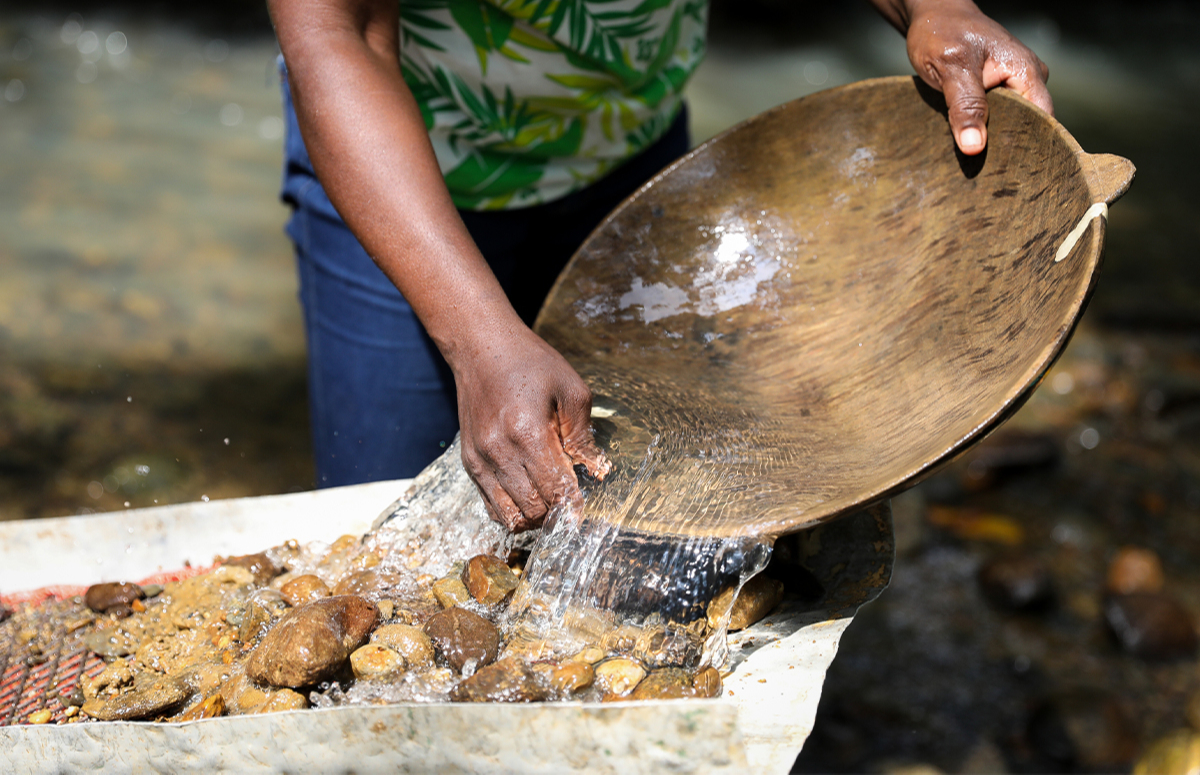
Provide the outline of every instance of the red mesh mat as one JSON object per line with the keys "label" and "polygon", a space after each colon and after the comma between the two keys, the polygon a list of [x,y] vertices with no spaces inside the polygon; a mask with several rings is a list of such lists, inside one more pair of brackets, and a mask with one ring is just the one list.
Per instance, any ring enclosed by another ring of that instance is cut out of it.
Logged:
{"label": "red mesh mat", "polygon": [[[0,726],[27,723],[30,715],[43,710],[51,711],[50,722],[60,722],[66,719],[66,706],[58,697],[74,694],[83,674],[93,678],[105,669],[106,661],[84,648],[77,638],[69,637],[65,624],[60,622],[55,630],[51,649],[35,656],[20,644],[19,634],[0,632]],[[0,596],[0,603],[10,607],[26,604],[41,605],[51,600],[61,600],[83,594],[88,587],[58,585]],[[161,584],[193,577],[212,568],[188,568],[155,574],[140,581],[142,585]]]}

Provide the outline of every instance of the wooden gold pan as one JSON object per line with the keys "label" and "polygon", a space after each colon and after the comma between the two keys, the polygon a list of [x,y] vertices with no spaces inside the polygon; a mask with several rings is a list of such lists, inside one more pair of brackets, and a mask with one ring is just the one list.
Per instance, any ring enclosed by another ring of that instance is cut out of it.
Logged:
{"label": "wooden gold pan", "polygon": [[1064,347],[1097,281],[1108,206],[1129,188],[1135,167],[1122,157],[1086,154],[1058,122],[1004,88],[990,92],[989,148],[982,159],[956,153],[941,96],[913,78],[895,77],[858,83],[806,97],[768,111],[707,142],[643,186],[597,228],[564,270],[539,317],[537,331],[572,363],[595,392],[594,422],[618,469],[590,495],[586,513],[642,531],[695,536],[781,535],[897,494],[995,428],[1023,402]]}

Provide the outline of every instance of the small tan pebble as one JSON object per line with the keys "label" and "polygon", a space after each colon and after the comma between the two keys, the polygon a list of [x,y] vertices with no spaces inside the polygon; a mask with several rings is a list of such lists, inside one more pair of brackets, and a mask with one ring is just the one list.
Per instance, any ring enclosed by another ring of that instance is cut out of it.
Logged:
{"label": "small tan pebble", "polygon": [[52,714],[49,709],[41,709],[43,710],[35,711],[27,716],[27,723],[37,725],[44,724],[50,721]]}
{"label": "small tan pebble", "polygon": [[174,722],[184,722],[217,717],[225,715],[226,707],[224,699],[220,693],[214,693],[170,720]]}
{"label": "small tan pebble", "polygon": [[468,602],[472,599],[470,594],[463,582],[458,577],[444,577],[433,584],[432,591],[439,604],[446,609]]}
{"label": "small tan pebble", "polygon": [[603,660],[607,655],[603,649],[594,646],[585,648],[576,654],[570,657],[568,661],[583,663],[593,665]]}
{"label": "small tan pebble", "polygon": [[717,629],[721,624],[722,620],[730,611],[737,593],[736,587],[727,587],[709,602],[707,609],[707,623],[710,629]]}
{"label": "small tan pebble", "polygon": [[329,552],[331,554],[343,552],[358,546],[360,542],[360,536],[348,535],[341,535],[330,547]]}
{"label": "small tan pebble", "polygon": [[164,588],[162,585],[156,584],[149,584],[142,587],[143,592],[147,598],[152,598],[156,597],[162,593]]}
{"label": "small tan pebble", "polygon": [[141,613],[146,612],[146,607],[141,600],[135,600],[130,603],[131,608],[134,612]]}
{"label": "small tan pebble", "polygon": [[380,619],[383,620],[391,619],[395,608],[394,602],[390,600],[381,600],[376,604],[380,612]]}
{"label": "small tan pebble", "polygon": [[538,682],[532,670],[518,659],[506,658],[481,668],[454,688],[450,694],[450,699],[455,702],[534,702],[544,700],[547,696],[545,688]]}
{"label": "small tan pebble", "polygon": [[430,574],[423,573],[416,576],[416,583],[422,587],[430,587],[438,578]]}
{"label": "small tan pebble", "polygon": [[759,575],[752,578],[743,586],[734,603],[730,615],[728,630],[732,632],[747,628],[764,618],[783,600],[784,584],[778,580]]}
{"label": "small tan pebble", "polygon": [[1139,592],[1157,592],[1162,590],[1165,580],[1161,562],[1154,552],[1140,547],[1126,546],[1120,549],[1109,564],[1106,582],[1107,591],[1114,594],[1131,594]]}
{"label": "small tan pebble", "polygon": [[381,563],[381,559],[378,554],[372,551],[367,551],[355,557],[350,563],[351,567],[360,570],[365,570],[373,568],[377,566]]}
{"label": "small tan pebble", "polygon": [[483,554],[471,558],[462,571],[461,580],[475,600],[486,605],[494,605],[500,603],[511,594],[518,584],[518,578],[503,560],[494,556]]}
{"label": "small tan pebble", "polygon": [[758,679],[758,682],[761,683],[766,683],[767,681],[767,679]]}
{"label": "small tan pebble", "polygon": [[722,689],[722,681],[720,673],[716,668],[709,666],[699,671],[693,679],[693,686],[696,690],[699,696],[711,698],[719,696]]}
{"label": "small tan pebble", "polygon": [[289,606],[297,607],[314,600],[330,596],[330,591],[325,582],[315,575],[307,574],[296,577],[281,587],[279,591],[284,600]]}
{"label": "small tan pebble", "polygon": [[218,648],[223,649],[227,648],[233,641],[233,636],[230,634],[225,634],[219,637],[217,644]]}
{"label": "small tan pebble", "polygon": [[356,678],[363,679],[378,679],[390,677],[405,671],[405,661],[402,655],[385,646],[377,644],[368,644],[357,649],[350,656],[351,667]]}
{"label": "small tan pebble", "polygon": [[272,693],[264,704],[254,709],[253,713],[268,713],[295,710],[301,710],[307,708],[309,704],[306,698],[300,693],[287,689],[282,689]]}
{"label": "small tan pebble", "polygon": [[642,628],[630,625],[625,625],[612,630],[605,635],[600,645],[608,654],[627,654],[633,652],[642,633]]}
{"label": "small tan pebble", "polygon": [[333,595],[355,595],[362,596],[379,589],[382,580],[379,573],[374,570],[362,570],[350,574],[341,579],[333,590]]}
{"label": "small tan pebble", "polygon": [[630,693],[645,676],[647,672],[641,664],[633,660],[619,657],[607,660],[594,667],[595,683],[602,692],[622,696]]}
{"label": "small tan pebble", "polygon": [[560,694],[572,694],[587,688],[594,683],[594,670],[590,665],[579,662],[564,662],[562,663],[541,663],[534,665],[534,671],[543,675],[551,689]]}
{"label": "small tan pebble", "polygon": [[653,671],[641,681],[629,696],[632,700],[660,700],[688,698],[697,696],[697,691],[692,685],[691,678],[685,670],[679,668],[670,667]]}
{"label": "small tan pebble", "polygon": [[434,661],[434,646],[428,635],[420,628],[404,624],[388,624],[376,629],[371,637],[372,642],[388,647],[403,656],[407,664],[411,667],[418,668],[431,666]]}
{"label": "small tan pebble", "polygon": [[79,706],[70,705],[65,708],[64,715],[68,718],[74,717],[79,711]]}

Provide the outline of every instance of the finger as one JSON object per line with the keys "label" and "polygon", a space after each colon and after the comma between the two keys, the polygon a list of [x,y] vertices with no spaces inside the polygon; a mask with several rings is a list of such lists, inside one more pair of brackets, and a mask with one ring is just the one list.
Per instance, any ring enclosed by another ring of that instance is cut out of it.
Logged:
{"label": "finger", "polygon": [[523,521],[535,526],[541,523],[549,509],[547,503],[530,480],[524,466],[516,461],[517,456],[514,454],[505,468],[496,470],[495,475],[497,481],[510,501],[515,505],[523,517]]}
{"label": "finger", "polygon": [[583,506],[583,499],[573,467],[572,459],[564,452],[558,439],[554,434],[550,434],[551,438],[541,448],[542,454],[525,462],[525,468],[531,482],[535,484],[543,501],[553,509],[561,505],[565,505],[576,510],[581,510]]}
{"label": "finger", "polygon": [[1002,85],[1016,92],[1030,101],[1049,114],[1054,115],[1053,102],[1046,84],[1049,74],[1048,66],[1029,51],[1029,58],[1022,61],[1019,67],[1012,68],[998,64],[991,60],[986,63],[984,69],[984,83]]}
{"label": "finger", "polygon": [[977,155],[985,149],[987,140],[988,103],[981,73],[976,73],[964,68],[955,67],[949,69],[943,74],[942,87],[949,112],[949,119],[952,132],[959,149],[966,155]]}
{"label": "finger", "polygon": [[602,480],[612,471],[612,464],[594,441],[591,424],[591,397],[589,393],[567,395],[558,401],[556,416],[558,433],[562,447],[572,464],[581,464],[595,480]]}
{"label": "finger", "polygon": [[497,478],[491,470],[478,464],[468,464],[464,455],[464,463],[482,497],[490,518],[504,526],[512,532],[519,532],[529,528],[525,526],[526,521],[520,509],[500,484]]}

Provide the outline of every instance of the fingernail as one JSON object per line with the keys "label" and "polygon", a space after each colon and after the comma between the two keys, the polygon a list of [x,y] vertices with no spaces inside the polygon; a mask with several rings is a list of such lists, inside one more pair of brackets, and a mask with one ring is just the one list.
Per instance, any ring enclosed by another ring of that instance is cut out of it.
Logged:
{"label": "fingernail", "polygon": [[983,144],[981,131],[976,128],[968,128],[963,130],[960,136],[960,143],[964,149],[979,147]]}

